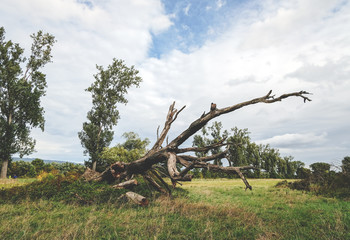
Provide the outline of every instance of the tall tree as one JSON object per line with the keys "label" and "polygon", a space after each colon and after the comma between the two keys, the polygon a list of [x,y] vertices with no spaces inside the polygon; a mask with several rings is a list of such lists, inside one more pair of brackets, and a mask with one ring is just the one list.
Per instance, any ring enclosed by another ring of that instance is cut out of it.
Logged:
{"label": "tall tree", "polygon": [[109,146],[113,138],[113,134],[112,127],[116,125],[118,120],[120,117],[117,108],[117,103],[121,103],[125,104],[128,102],[125,96],[129,88],[134,85],[138,87],[142,79],[138,76],[138,72],[132,65],[130,68],[125,65],[123,60],[113,59],[112,64],[108,66],[106,70],[101,66],[96,66],[98,73],[94,75],[95,81],[86,91],[90,92],[92,95],[92,108],[87,115],[88,121],[83,123],[83,130],[78,133],[82,145],[85,149],[84,154],[89,154],[90,158],[86,165],[92,166],[92,170],[96,170],[96,166],[99,160],[99,156],[104,148]]}
{"label": "tall tree", "polygon": [[[227,130],[222,131],[222,123],[220,122],[215,121],[212,125],[213,126],[206,127],[205,125],[202,129],[202,135],[195,135],[194,138],[192,145],[194,147],[203,147],[209,145],[217,144],[224,141],[228,136],[229,135]],[[212,155],[214,155],[222,152],[221,146],[218,146],[218,147],[208,150],[208,152],[197,152],[195,153],[197,157],[200,157],[207,156],[209,151]],[[216,165],[222,166],[222,163],[221,158],[216,158],[218,159],[214,159],[214,164],[218,164]],[[210,134],[211,138],[208,138]]]}
{"label": "tall tree", "polygon": [[5,31],[3,27],[0,28],[0,159],[2,163],[1,173],[0,177],[5,178],[7,174],[8,165],[12,155],[18,152],[20,156],[31,154],[34,151],[35,141],[30,135],[30,130],[35,127],[39,127],[43,132],[44,128],[44,109],[41,107],[40,98],[45,95],[47,85],[46,80],[46,75],[40,71],[42,67],[51,61],[51,50],[55,40],[53,36],[47,33],[41,31],[31,35],[33,42],[31,49],[31,54],[29,58],[23,57],[24,49],[17,44],[11,41],[5,41]]}

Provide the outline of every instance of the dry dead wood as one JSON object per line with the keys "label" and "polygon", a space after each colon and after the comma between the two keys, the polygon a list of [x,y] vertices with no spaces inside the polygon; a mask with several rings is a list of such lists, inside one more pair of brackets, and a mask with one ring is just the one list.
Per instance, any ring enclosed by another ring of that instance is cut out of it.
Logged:
{"label": "dry dead wood", "polygon": [[[177,118],[180,112],[182,112],[185,106],[179,110],[175,109],[175,102],[169,107],[164,126],[160,134],[157,128],[157,140],[154,145],[146,155],[139,159],[130,163],[118,162],[114,163],[98,176],[95,176],[90,179],[97,180],[105,180],[110,181],[117,180],[120,182],[129,179],[134,174],[141,174],[153,186],[161,192],[164,192],[164,188],[158,184],[160,177],[156,175],[152,169],[153,166],[162,163],[167,165],[167,170],[168,174],[174,186],[179,181],[190,181],[192,176],[188,174],[191,169],[196,168],[205,168],[212,171],[224,172],[230,174],[236,174],[242,179],[246,186],[246,189],[253,189],[243,175],[242,170],[254,169],[253,166],[234,167],[230,166],[228,167],[220,166],[209,163],[209,161],[220,158],[224,158],[227,154],[227,150],[218,154],[201,158],[182,154],[189,152],[206,152],[212,149],[227,145],[224,139],[218,143],[200,148],[193,147],[185,148],[179,148],[183,143],[196,133],[211,120],[222,115],[238,110],[238,109],[259,103],[264,103],[269,104],[281,101],[290,97],[298,97],[302,98],[304,102],[311,101],[307,96],[309,93],[305,91],[295,92],[284,94],[278,97],[273,96],[270,90],[266,95],[230,106],[222,108],[218,108],[216,104],[212,103],[207,113],[204,112],[199,118],[194,121],[180,134],[169,143],[162,147],[167,136],[172,124]],[[183,168],[180,173],[177,168],[177,164],[183,165]],[[153,171],[151,175],[149,171]]]}
{"label": "dry dead wood", "polygon": [[136,179],[131,179],[133,180],[130,180],[117,184],[113,186],[112,187],[112,188],[119,189],[131,188],[137,185],[138,185],[138,183]]}
{"label": "dry dead wood", "polygon": [[127,192],[125,195],[126,197],[134,203],[141,206],[147,206],[149,203],[148,199],[145,197],[143,197],[143,196],[133,192]]}

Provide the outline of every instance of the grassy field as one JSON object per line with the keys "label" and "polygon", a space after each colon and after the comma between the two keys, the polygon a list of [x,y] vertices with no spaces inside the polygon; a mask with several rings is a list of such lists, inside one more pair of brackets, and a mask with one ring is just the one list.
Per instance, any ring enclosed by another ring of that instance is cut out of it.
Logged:
{"label": "grassy field", "polygon": [[0,179],[0,188],[11,188],[17,186],[19,186],[30,183],[36,180],[35,178],[27,178],[25,179],[21,178],[18,178],[14,179]]}
{"label": "grassy field", "polygon": [[59,202],[39,201],[27,201],[17,204],[0,204],[0,239],[350,239],[350,202],[316,196],[288,189],[273,187],[280,180],[250,180],[254,191],[244,191],[243,183],[239,180],[223,180],[196,180],[186,183],[181,187],[186,191],[179,191],[175,192],[176,197],[171,199],[164,197],[153,199],[148,207],[140,207],[129,205],[104,204],[83,206],[79,205],[70,205]]}

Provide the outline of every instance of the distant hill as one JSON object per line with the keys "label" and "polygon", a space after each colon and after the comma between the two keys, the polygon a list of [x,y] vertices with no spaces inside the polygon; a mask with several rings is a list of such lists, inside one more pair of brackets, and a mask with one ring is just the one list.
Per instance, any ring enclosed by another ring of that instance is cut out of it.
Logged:
{"label": "distant hill", "polygon": [[[45,162],[43,163],[53,163],[53,162],[62,164],[63,163],[69,162],[70,163],[79,164],[83,164],[81,163],[71,162],[67,161],[55,160],[49,160],[41,159]],[[11,159],[14,161],[21,161],[30,162],[34,160],[35,159],[37,158],[21,158],[15,157]]]}

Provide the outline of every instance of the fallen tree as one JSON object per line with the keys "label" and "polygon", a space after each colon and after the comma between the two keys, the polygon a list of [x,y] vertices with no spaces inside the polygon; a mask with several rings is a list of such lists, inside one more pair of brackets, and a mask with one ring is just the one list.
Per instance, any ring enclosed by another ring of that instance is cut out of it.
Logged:
{"label": "fallen tree", "polygon": [[[159,135],[159,127],[157,133],[157,140],[151,149],[141,158],[135,161],[129,163],[121,162],[116,162],[109,166],[106,170],[101,173],[93,173],[89,172],[85,178],[89,181],[100,181],[117,182],[121,183],[132,179],[135,174],[139,174],[157,190],[163,193],[170,193],[171,191],[168,185],[163,179],[164,176],[168,176],[174,186],[181,181],[191,181],[192,177],[189,173],[190,170],[196,168],[205,168],[211,171],[224,172],[228,174],[237,174],[243,181],[247,189],[253,190],[241,171],[255,168],[252,166],[244,166],[236,167],[228,166],[226,167],[208,163],[215,159],[225,158],[228,150],[210,156],[202,157],[195,157],[185,153],[192,152],[208,152],[209,150],[228,145],[225,139],[217,143],[200,148],[198,147],[180,148],[181,145],[204,126],[211,120],[221,115],[226,114],[247,106],[259,103],[274,103],[290,97],[300,97],[305,101],[311,101],[307,96],[309,93],[305,91],[295,92],[286,94],[276,97],[272,94],[272,90],[264,96],[223,108],[217,108],[216,104],[212,103],[208,112],[204,112],[201,116],[190,124],[189,127],[169,143],[167,142],[165,146],[162,146],[167,136],[172,124],[185,107],[184,105],[180,110],[175,109],[175,102],[170,106],[163,129]],[[177,163],[182,166],[181,171],[178,170]]]}

